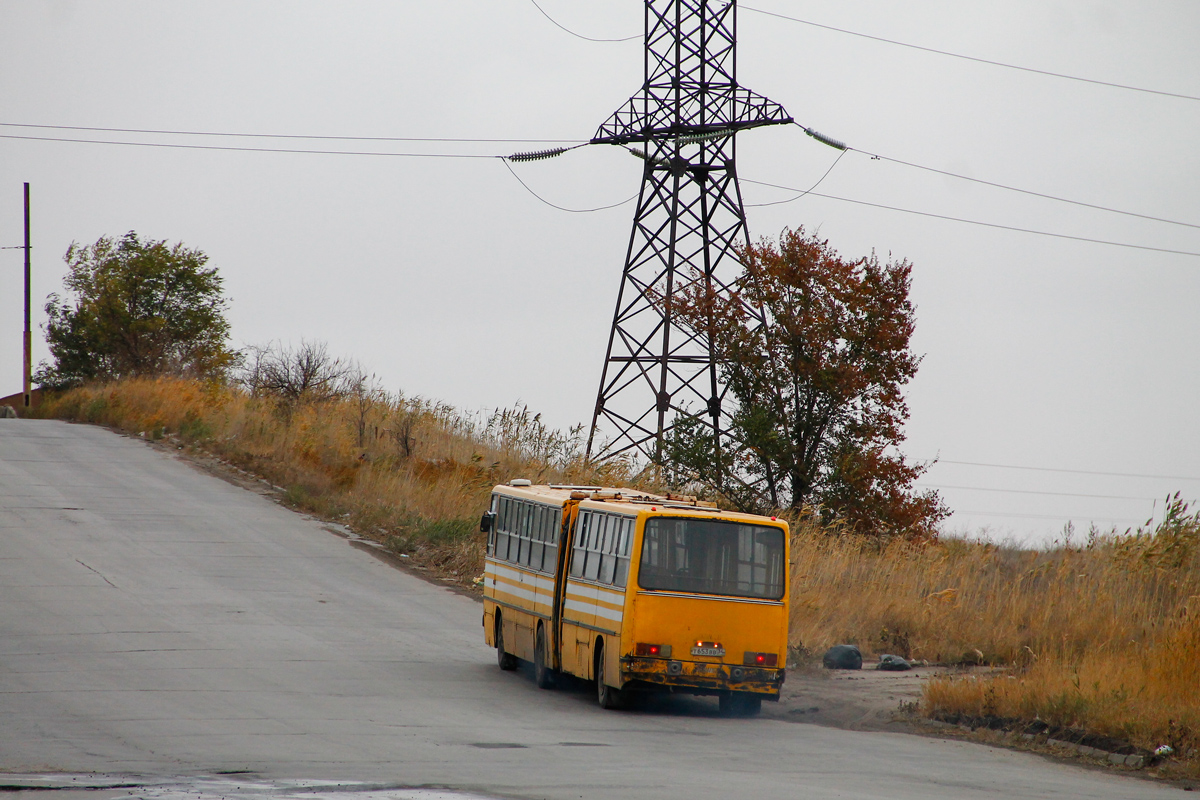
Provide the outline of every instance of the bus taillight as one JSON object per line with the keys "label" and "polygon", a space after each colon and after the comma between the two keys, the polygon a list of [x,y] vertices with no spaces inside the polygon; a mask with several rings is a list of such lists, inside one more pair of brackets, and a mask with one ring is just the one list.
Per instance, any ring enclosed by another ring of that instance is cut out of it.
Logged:
{"label": "bus taillight", "polygon": [[672,649],[671,645],[667,645],[643,643],[637,643],[635,646],[635,655],[645,657],[651,657],[670,658]]}
{"label": "bus taillight", "polygon": [[745,652],[743,664],[752,666],[775,667],[778,662],[778,656],[774,653],[767,653]]}

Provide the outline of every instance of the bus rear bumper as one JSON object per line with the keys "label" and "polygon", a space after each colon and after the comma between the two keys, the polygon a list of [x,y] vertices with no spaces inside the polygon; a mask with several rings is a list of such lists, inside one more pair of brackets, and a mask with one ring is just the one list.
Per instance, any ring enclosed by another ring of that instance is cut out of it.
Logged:
{"label": "bus rear bumper", "polygon": [[763,695],[767,700],[778,700],[786,670],[703,662],[626,657],[621,659],[621,679],[628,689],[670,691],[702,695],[723,694],[729,692],[743,692]]}

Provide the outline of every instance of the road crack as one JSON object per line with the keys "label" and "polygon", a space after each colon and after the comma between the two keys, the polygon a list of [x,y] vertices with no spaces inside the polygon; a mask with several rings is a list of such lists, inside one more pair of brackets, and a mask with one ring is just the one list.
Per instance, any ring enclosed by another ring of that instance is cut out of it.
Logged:
{"label": "road crack", "polygon": [[100,577],[112,588],[119,588],[103,574],[97,570],[78,559],[74,559],[80,564]]}

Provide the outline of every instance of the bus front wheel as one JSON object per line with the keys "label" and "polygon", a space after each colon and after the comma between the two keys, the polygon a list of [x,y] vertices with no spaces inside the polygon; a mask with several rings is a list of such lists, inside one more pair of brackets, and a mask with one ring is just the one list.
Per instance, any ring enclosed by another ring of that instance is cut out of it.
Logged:
{"label": "bus front wheel", "polygon": [[748,717],[757,715],[761,711],[762,697],[755,694],[739,692],[732,692],[719,695],[719,710],[722,715],[734,717]]}
{"label": "bus front wheel", "polygon": [[518,665],[516,657],[506,651],[503,638],[503,625],[501,615],[497,613],[496,618],[494,639],[497,655],[497,662],[500,669],[506,671],[511,671],[516,669]]}
{"label": "bus front wheel", "polygon": [[595,668],[594,672],[596,683],[598,704],[604,709],[614,709],[619,707],[621,699],[621,691],[608,685],[605,680],[605,657],[602,643],[597,645]]}
{"label": "bus front wheel", "polygon": [[536,635],[534,662],[534,668],[536,684],[543,689],[553,689],[555,682],[553,670],[546,665],[546,647],[544,627],[539,624]]}

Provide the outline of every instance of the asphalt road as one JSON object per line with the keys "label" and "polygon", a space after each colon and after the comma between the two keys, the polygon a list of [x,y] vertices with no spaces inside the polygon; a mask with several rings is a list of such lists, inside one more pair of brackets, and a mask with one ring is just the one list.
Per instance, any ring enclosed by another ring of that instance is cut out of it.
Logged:
{"label": "asphalt road", "polygon": [[[712,700],[680,699],[636,711],[602,711],[584,685],[551,692],[538,690],[527,673],[502,673],[482,640],[479,603],[395,569],[330,532],[324,525],[219,479],[160,449],[95,427],[41,421],[0,420],[0,771],[0,784],[109,787],[88,797],[138,796],[157,800],[278,797],[385,799],[473,795],[530,798],[1000,798],[1153,798],[1179,795],[1169,787],[984,746],[901,734],[852,732],[776,720],[719,718]],[[408,791],[401,787],[443,787],[445,791]]]}

